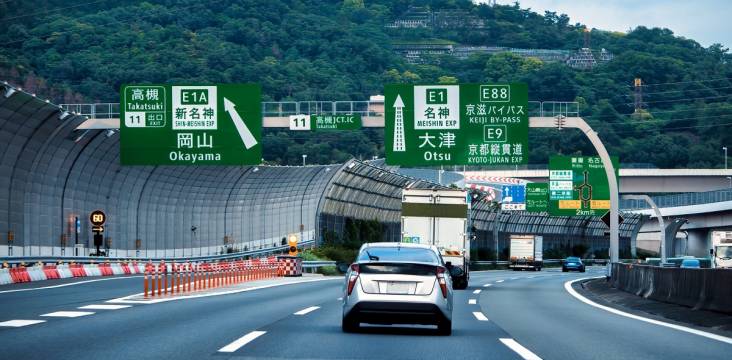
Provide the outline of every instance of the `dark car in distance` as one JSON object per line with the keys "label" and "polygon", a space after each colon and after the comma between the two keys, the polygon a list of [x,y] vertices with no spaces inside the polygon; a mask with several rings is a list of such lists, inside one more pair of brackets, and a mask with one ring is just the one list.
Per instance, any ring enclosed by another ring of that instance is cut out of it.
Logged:
{"label": "dark car in distance", "polygon": [[585,272],[585,266],[581,259],[577,257],[567,257],[563,262],[562,267],[562,271],[565,272],[570,271],[574,271]]}

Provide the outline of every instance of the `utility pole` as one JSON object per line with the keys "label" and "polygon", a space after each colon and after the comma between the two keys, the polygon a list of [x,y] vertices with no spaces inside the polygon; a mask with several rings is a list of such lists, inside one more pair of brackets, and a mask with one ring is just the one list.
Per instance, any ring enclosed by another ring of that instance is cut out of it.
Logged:
{"label": "utility pole", "polygon": [[722,147],[722,148],[724,152],[724,166],[725,170],[728,170],[728,149],[726,146]]}

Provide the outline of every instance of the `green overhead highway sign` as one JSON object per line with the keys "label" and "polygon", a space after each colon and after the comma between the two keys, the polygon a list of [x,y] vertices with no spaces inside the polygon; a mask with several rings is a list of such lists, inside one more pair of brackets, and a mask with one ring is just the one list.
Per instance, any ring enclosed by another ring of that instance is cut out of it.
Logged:
{"label": "green overhead highway sign", "polygon": [[120,157],[121,165],[260,165],[262,156],[261,133],[261,88],[254,84],[226,84],[222,85],[124,85],[121,90]]}
{"label": "green overhead highway sign", "polygon": [[[569,156],[554,156],[550,158],[549,169],[549,214],[561,216],[601,216],[610,210],[610,194],[607,177],[601,159],[597,157]],[[618,168],[618,157],[611,157],[617,178]]]}
{"label": "green overhead highway sign", "polygon": [[528,159],[528,92],[526,84],[501,84],[415,85],[396,84],[385,86],[385,134],[386,162],[390,165],[415,166],[453,165],[503,165],[526,164]]}
{"label": "green overhead highway sign", "polygon": [[362,126],[362,119],[360,114],[346,114],[342,115],[324,114],[314,114],[312,115],[291,115],[289,126],[290,130],[300,131],[321,130],[359,130]]}
{"label": "green overhead highway sign", "polygon": [[549,184],[545,183],[526,183],[526,211],[531,212],[544,212],[548,211],[548,202]]}

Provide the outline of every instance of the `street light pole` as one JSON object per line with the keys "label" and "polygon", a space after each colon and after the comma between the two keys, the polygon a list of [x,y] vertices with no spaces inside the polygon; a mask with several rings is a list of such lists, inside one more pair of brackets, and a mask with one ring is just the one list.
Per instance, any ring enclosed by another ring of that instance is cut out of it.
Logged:
{"label": "street light pole", "polygon": [[303,164],[303,166],[306,166],[306,162],[307,154],[302,154]]}
{"label": "street light pole", "polygon": [[722,148],[724,152],[724,162],[725,166],[724,167],[726,171],[728,168],[728,148],[726,146],[722,147]]}
{"label": "street light pole", "polygon": [[623,199],[640,200],[644,201],[649,204],[656,215],[659,225],[660,234],[660,238],[661,244],[660,245],[661,267],[666,263],[667,256],[666,255],[666,232],[665,223],[662,215],[658,207],[652,199],[647,195],[623,195]]}

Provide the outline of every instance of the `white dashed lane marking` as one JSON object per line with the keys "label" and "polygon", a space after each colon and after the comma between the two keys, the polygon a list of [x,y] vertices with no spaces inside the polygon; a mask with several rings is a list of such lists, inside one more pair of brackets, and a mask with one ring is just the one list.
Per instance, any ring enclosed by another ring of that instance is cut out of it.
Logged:
{"label": "white dashed lane marking", "polygon": [[473,314],[477,320],[482,321],[488,321],[488,318],[481,312],[473,312]]}
{"label": "white dashed lane marking", "polygon": [[481,289],[476,289],[478,290],[474,290],[473,293],[474,294],[479,294],[481,291]]}
{"label": "white dashed lane marking", "polygon": [[71,311],[57,311],[59,312],[54,312],[41,315],[41,316],[48,317],[63,317],[72,318],[90,315],[94,314],[94,312]]}
{"label": "white dashed lane marking", "polygon": [[78,309],[87,310],[115,310],[132,307],[130,306],[132,305],[122,305],[102,304],[91,304],[93,305],[88,305],[80,307],[78,307]]}
{"label": "white dashed lane marking", "polygon": [[469,299],[468,303],[471,305],[473,305],[477,303],[477,300],[475,299]]}
{"label": "white dashed lane marking", "polygon": [[321,307],[315,306],[310,307],[306,308],[294,313],[294,315],[304,315],[316,310],[320,308]]}
{"label": "white dashed lane marking", "polygon": [[262,335],[266,334],[266,331],[252,331],[231,343],[225,346],[218,350],[220,352],[224,352],[229,353],[237,351],[238,349]]}
{"label": "white dashed lane marking", "polygon": [[484,287],[488,287],[492,286],[492,284],[485,284]]}
{"label": "white dashed lane marking", "polygon": [[504,280],[497,280],[496,283],[500,283],[504,282]]}
{"label": "white dashed lane marking", "polygon": [[46,322],[46,320],[10,320],[8,321],[0,322],[0,327],[20,327],[41,323]]}
{"label": "white dashed lane marking", "polygon": [[500,338],[499,340],[505,345],[522,357],[523,359],[528,360],[543,360],[532,352],[521,345],[513,339],[509,338]]}

